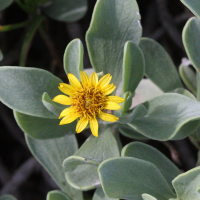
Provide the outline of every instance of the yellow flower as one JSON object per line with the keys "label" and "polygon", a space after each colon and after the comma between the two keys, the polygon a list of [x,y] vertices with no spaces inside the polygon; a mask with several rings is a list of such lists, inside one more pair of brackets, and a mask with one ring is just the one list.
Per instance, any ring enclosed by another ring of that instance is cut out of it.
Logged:
{"label": "yellow flower", "polygon": [[101,118],[102,120],[110,122],[114,122],[118,120],[118,117],[108,113],[110,109],[111,110],[116,110],[122,108],[117,104],[123,102],[124,100],[123,98],[116,96],[106,96],[113,92],[117,88],[113,84],[109,84],[112,78],[111,74],[104,75],[98,82],[98,77],[96,73],[92,73],[90,78],[86,73],[82,71],[80,72],[81,80],[81,84],[79,81],[72,73],[68,73],[68,78],[71,85],[66,84],[64,83],[60,83],[59,89],[68,96],[63,95],[59,95],[54,98],[53,101],[64,105],[71,105],[70,107],[63,110],[60,115],[59,119],[64,118],[60,121],[60,125],[68,124],[72,122],[78,118],[80,119],[76,126],[76,132],[79,133],[84,130],[90,122],[90,127],[92,134],[96,137],[98,137],[98,126],[97,117]]}

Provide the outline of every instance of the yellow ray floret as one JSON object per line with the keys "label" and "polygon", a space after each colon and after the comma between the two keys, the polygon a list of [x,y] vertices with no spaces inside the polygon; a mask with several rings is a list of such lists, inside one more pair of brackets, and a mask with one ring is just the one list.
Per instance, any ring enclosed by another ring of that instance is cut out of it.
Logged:
{"label": "yellow ray floret", "polygon": [[79,133],[85,129],[89,123],[92,134],[96,137],[98,137],[98,120],[99,118],[105,121],[112,122],[116,122],[119,118],[109,113],[112,112],[109,110],[116,110],[121,108],[119,104],[125,100],[123,98],[111,95],[107,96],[115,90],[116,86],[110,83],[112,76],[108,73],[99,80],[97,74],[93,73],[89,76],[85,72],[81,71],[80,74],[81,82],[71,73],[68,74],[68,78],[70,83],[70,85],[64,83],[60,83],[59,89],[66,95],[59,95],[54,97],[53,101],[65,105],[70,105],[70,107],[63,110],[58,118],[63,120],[60,121],[60,125],[62,125],[70,123],[79,118],[76,128],[76,132]]}

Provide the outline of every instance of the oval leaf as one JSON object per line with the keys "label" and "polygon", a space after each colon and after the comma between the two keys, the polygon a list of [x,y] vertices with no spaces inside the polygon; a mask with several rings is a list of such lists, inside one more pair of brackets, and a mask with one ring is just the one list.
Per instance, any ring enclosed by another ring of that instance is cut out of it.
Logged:
{"label": "oval leaf", "polygon": [[82,42],[78,39],[74,39],[76,40],[71,41],[66,48],[64,55],[64,69],[66,73],[66,74],[71,73],[77,77],[80,81],[80,71],[84,70],[83,69],[83,47]]}
{"label": "oval leaf", "polygon": [[200,51],[199,53],[200,43],[199,39],[200,31],[200,20],[194,17],[190,19],[189,19],[185,26],[183,30],[183,40],[184,46],[186,50],[188,56],[193,65],[196,69],[198,72],[200,69]]}
{"label": "oval leaf", "polygon": [[51,98],[52,98],[61,93],[58,88],[58,86],[62,81],[58,78],[49,72],[44,70],[35,68],[13,67],[0,67],[0,100],[6,105],[12,109],[25,114],[34,116],[38,117],[49,118],[55,118],[54,114],[46,109],[42,102],[42,96],[44,92],[48,92]]}
{"label": "oval leaf", "polygon": [[138,45],[142,32],[142,28],[140,22],[140,16],[138,6],[136,0],[128,0],[124,1],[118,0],[98,0],[95,7],[91,23],[88,31],[86,37],[87,45],[91,63],[96,72],[101,72],[102,70],[104,74],[110,73],[113,77],[112,82],[118,86],[122,78],[123,49],[124,46],[127,41],[132,41]]}
{"label": "oval leaf", "polygon": [[61,137],[67,134],[74,134],[75,132],[75,130],[76,122],[64,125],[59,125],[60,121],[59,119],[52,119],[36,117],[28,115],[27,115],[14,111],[14,115],[17,122],[17,123],[22,130],[22,131],[26,133],[33,138],[38,139],[48,139]]}
{"label": "oval leaf", "polygon": [[132,42],[127,42],[124,47],[123,69],[123,93],[130,91],[133,93],[134,93],[136,88],[142,79],[144,75],[145,66],[145,62],[143,54],[139,47],[134,43]]}
{"label": "oval leaf", "polygon": [[92,200],[115,200],[115,199],[107,197],[103,191],[101,187],[99,188],[97,188],[95,192]]}
{"label": "oval leaf", "polygon": [[34,156],[47,171],[64,193],[65,192],[70,198],[75,199],[82,200],[82,192],[77,190],[73,188],[66,182],[64,174],[64,171],[62,167],[62,163],[65,158],[70,156],[74,154],[78,148],[76,139],[74,135],[68,135],[61,138],[55,139],[41,140],[37,140],[30,137],[26,134],[25,135],[27,144],[31,152]]}
{"label": "oval leaf", "polygon": [[82,18],[85,14],[87,10],[87,0],[75,0],[77,1],[71,0],[53,0],[52,2],[48,4],[42,9],[45,14],[49,17],[56,20],[64,22],[73,22],[78,20]]}
{"label": "oval leaf", "polygon": [[54,102],[52,100],[48,94],[49,93],[45,92],[42,97],[42,102],[45,107],[51,112],[55,114],[55,119],[59,119],[57,118],[59,117],[61,112],[66,108],[67,108],[67,106],[59,104],[57,104]]}
{"label": "oval leaf", "polygon": [[130,200],[134,199],[135,200],[142,200],[142,194],[147,193],[159,199],[166,200],[170,198],[175,196],[164,178],[158,169],[154,165],[149,162],[134,158],[122,157],[124,158],[117,158],[109,159],[105,161],[99,166],[98,170],[103,189],[106,195],[111,198],[117,198]]}
{"label": "oval leaf", "polygon": [[182,3],[191,10],[194,14],[195,15],[199,18],[200,18],[200,4],[199,0],[181,0]]}
{"label": "oval leaf", "polygon": [[144,160],[154,164],[160,171],[168,183],[168,184],[172,186],[171,183],[174,178],[180,174],[180,170],[164,155],[161,153],[156,149],[146,144],[139,142],[132,142],[125,146],[122,150],[122,156],[124,156],[136,158]]}
{"label": "oval leaf", "polygon": [[63,192],[54,190],[54,191],[49,192],[47,195],[47,200],[73,200],[70,198],[64,193]]}
{"label": "oval leaf", "polygon": [[182,139],[186,137],[194,131],[198,126],[200,122],[200,103],[194,99],[178,94],[172,94],[164,94],[160,96],[154,98],[144,104],[147,109],[147,114],[138,118],[134,118],[132,122],[128,123],[128,125],[138,132],[149,138],[162,141],[166,140],[175,139]]}
{"label": "oval leaf", "polygon": [[177,71],[175,66],[173,62],[168,54],[165,50],[160,44],[153,40],[148,38],[142,38],[140,42],[139,46],[142,50],[145,58],[145,75],[153,82],[162,90],[165,92],[167,92],[174,89],[183,87]]}
{"label": "oval leaf", "polygon": [[115,138],[110,131],[110,129],[106,129],[108,130],[100,130],[100,133],[98,138],[97,138],[92,135],[89,138],[81,147],[75,154],[74,156],[70,157],[64,161],[63,165],[65,169],[66,174],[66,178],[71,185],[76,188],[82,190],[87,190],[92,189],[100,185],[97,169],[98,165],[104,160],[111,157],[115,157],[119,156],[119,151],[117,142]]}
{"label": "oval leaf", "polygon": [[13,0],[0,0],[0,11],[4,10],[5,9],[10,6],[13,2]]}
{"label": "oval leaf", "polygon": [[157,200],[157,199],[150,195],[146,194],[142,194],[142,196],[143,200]]}
{"label": "oval leaf", "polygon": [[2,195],[4,196],[0,196],[0,200],[17,200],[14,196],[10,195]]}
{"label": "oval leaf", "polygon": [[199,199],[198,188],[199,190],[200,184],[200,167],[193,168],[195,169],[189,170],[189,171],[182,174],[181,174],[172,181],[172,183],[174,187],[178,197],[178,199],[191,200],[195,200]]}

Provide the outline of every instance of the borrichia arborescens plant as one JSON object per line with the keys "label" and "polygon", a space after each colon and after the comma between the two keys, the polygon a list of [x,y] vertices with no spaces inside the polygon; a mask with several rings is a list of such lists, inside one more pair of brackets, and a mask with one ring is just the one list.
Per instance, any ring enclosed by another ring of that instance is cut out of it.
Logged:
{"label": "borrichia arborescens plant", "polygon": [[[28,146],[32,153],[46,169],[60,187],[61,191],[51,191],[47,196],[48,200],[61,198],[65,200],[83,200],[82,191],[95,190],[93,200],[125,199],[138,200],[199,200],[200,186],[200,167],[194,168],[184,174],[165,156],[155,148],[141,142],[131,142],[122,148],[119,133],[131,139],[152,139],[161,141],[182,139],[195,134],[199,127],[200,112],[199,93],[199,84],[197,84],[197,98],[191,93],[184,89],[176,69],[170,57],[161,45],[149,38],[141,38],[142,31],[138,6],[135,0],[98,0],[95,7],[91,23],[86,36],[87,46],[93,70],[83,70],[83,46],[78,38],[69,43],[64,54],[64,69],[69,79],[70,85],[62,82],[59,78],[44,70],[34,68],[14,67],[0,67],[0,98],[2,102],[13,110],[16,121],[24,132]],[[193,55],[199,42],[193,43],[199,30],[199,21],[196,17],[189,21],[184,30],[184,44],[190,59],[197,70],[200,65],[198,59]],[[89,121],[92,133],[79,149],[78,147],[75,133],[87,128]],[[200,5],[198,1],[192,0],[196,5]],[[185,0],[185,4],[194,5]],[[149,90],[151,94],[150,99],[147,94]],[[99,119],[111,121],[108,123]],[[143,80],[144,74],[148,79]],[[99,126],[97,126],[97,117],[99,121]],[[66,94],[62,95],[60,90]],[[197,143],[199,136],[197,132]],[[109,110],[113,110],[111,114]]]}

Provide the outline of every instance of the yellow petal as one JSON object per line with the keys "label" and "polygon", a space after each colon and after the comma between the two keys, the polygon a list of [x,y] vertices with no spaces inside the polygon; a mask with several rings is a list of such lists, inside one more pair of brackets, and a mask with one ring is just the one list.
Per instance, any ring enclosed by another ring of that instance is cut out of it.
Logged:
{"label": "yellow petal", "polygon": [[72,115],[68,115],[66,116],[61,120],[59,125],[69,124],[70,123],[77,119],[80,115],[78,114],[74,114]]}
{"label": "yellow petal", "polygon": [[109,75],[111,74],[106,74],[108,75],[103,76],[98,83],[97,86],[98,87],[101,89],[102,89],[107,86],[110,82],[112,78],[113,77]]}
{"label": "yellow petal", "polygon": [[98,115],[102,120],[110,122],[116,122],[119,118],[113,115],[106,113],[102,112],[99,114]]}
{"label": "yellow petal", "polygon": [[73,74],[69,73],[68,74],[68,78],[70,83],[73,88],[78,89],[82,89],[81,83],[79,81]]}
{"label": "yellow petal", "polygon": [[76,91],[73,87],[69,85],[64,83],[60,83],[60,86],[58,88],[64,93],[71,96],[76,93]]}
{"label": "yellow petal", "polygon": [[89,76],[83,71],[80,72],[81,82],[83,86],[87,86],[89,81]]}
{"label": "yellow petal", "polygon": [[90,76],[89,81],[90,85],[96,87],[98,83],[98,77],[96,73],[92,73]]}
{"label": "yellow petal", "polygon": [[74,114],[74,110],[73,107],[71,107],[64,109],[60,114],[59,119],[65,116],[70,114]]}
{"label": "yellow petal", "polygon": [[55,97],[54,96],[53,101],[64,105],[71,105],[72,101],[72,99],[64,95],[59,95]]}
{"label": "yellow petal", "polygon": [[88,123],[88,119],[86,118],[81,118],[78,122],[76,126],[76,132],[79,133],[85,129]]}
{"label": "yellow petal", "polygon": [[105,95],[109,95],[110,94],[115,90],[116,86],[112,84],[109,84],[109,85],[105,87],[102,91],[104,94]]}
{"label": "yellow petal", "polygon": [[108,101],[105,103],[105,105],[104,109],[112,110],[116,110],[121,108],[121,106],[114,102]]}
{"label": "yellow petal", "polygon": [[93,118],[91,119],[90,120],[90,127],[92,134],[96,137],[98,137],[98,123],[96,119],[97,118]]}
{"label": "yellow petal", "polygon": [[106,100],[107,99],[109,101],[115,102],[116,103],[120,103],[124,102],[124,98],[116,96],[107,96]]}

